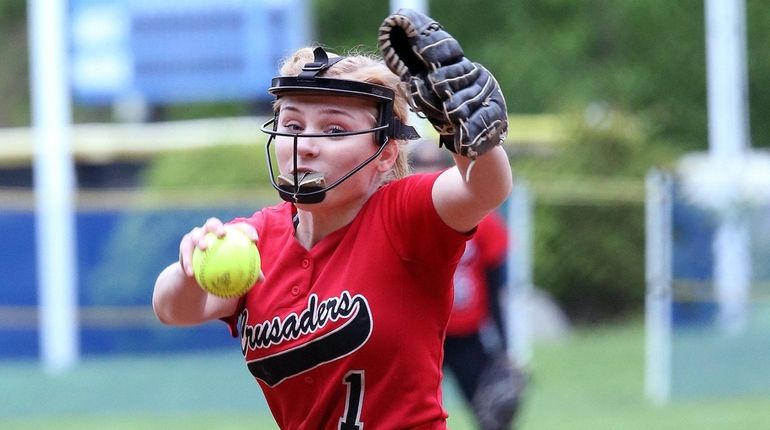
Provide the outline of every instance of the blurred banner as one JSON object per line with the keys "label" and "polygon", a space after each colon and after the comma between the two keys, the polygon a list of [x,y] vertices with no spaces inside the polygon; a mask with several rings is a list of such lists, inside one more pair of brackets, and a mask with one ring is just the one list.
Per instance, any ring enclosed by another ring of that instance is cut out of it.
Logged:
{"label": "blurred banner", "polygon": [[309,42],[311,32],[306,0],[70,0],[70,24],[71,72],[74,97],[78,103],[107,105],[117,103],[138,102],[152,104],[171,104],[184,102],[234,100],[257,101],[268,97],[267,88],[281,58]]}

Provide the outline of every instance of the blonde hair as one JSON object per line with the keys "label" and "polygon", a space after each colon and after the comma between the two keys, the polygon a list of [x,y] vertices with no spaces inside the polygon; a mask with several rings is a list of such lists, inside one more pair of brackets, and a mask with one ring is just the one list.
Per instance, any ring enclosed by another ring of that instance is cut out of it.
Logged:
{"label": "blonde hair", "polygon": [[[341,60],[325,71],[322,76],[324,77],[360,81],[384,86],[394,90],[393,110],[394,114],[402,123],[407,124],[408,114],[408,103],[399,78],[389,70],[380,57],[362,52],[351,51]],[[282,76],[298,76],[304,65],[314,61],[313,47],[303,47],[290,56],[284,59],[279,70]],[[390,138],[398,146],[399,150],[396,162],[391,170],[383,180],[387,182],[405,177],[409,174],[409,170],[406,147],[407,141]],[[278,111],[280,107],[280,98],[274,102],[274,111]],[[327,51],[330,58],[338,57],[339,55]]]}

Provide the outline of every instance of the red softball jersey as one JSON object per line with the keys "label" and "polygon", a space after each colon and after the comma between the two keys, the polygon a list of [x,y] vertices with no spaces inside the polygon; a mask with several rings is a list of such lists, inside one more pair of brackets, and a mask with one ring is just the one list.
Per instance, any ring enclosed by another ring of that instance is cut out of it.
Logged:
{"label": "red softball jersey", "polygon": [[452,304],[452,277],[467,239],[473,235],[455,232],[440,219],[432,203],[431,191],[438,173],[412,176],[385,185],[373,194],[350,224],[332,233],[308,250],[296,241],[292,222],[293,206],[287,202],[263,209],[249,218],[233,220],[248,222],[257,229],[265,279],[241,300],[241,310],[229,320],[232,329],[237,328],[248,369],[261,387],[279,428],[293,430],[446,429],[446,413],[442,405],[441,385],[444,335]]}
{"label": "red softball jersey", "polygon": [[490,318],[489,291],[487,284],[487,269],[504,264],[507,251],[507,229],[501,216],[494,211],[481,221],[474,236],[468,241],[454,276],[454,302],[447,329],[447,336],[465,336],[477,332],[485,321]]}

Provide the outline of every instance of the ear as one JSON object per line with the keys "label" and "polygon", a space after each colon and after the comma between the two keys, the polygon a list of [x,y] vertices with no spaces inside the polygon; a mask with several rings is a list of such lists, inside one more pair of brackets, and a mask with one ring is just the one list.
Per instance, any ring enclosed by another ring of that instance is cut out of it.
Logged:
{"label": "ear", "polygon": [[390,139],[386,143],[384,149],[380,155],[376,160],[377,169],[380,173],[384,173],[390,171],[396,163],[398,157],[399,151],[398,141]]}

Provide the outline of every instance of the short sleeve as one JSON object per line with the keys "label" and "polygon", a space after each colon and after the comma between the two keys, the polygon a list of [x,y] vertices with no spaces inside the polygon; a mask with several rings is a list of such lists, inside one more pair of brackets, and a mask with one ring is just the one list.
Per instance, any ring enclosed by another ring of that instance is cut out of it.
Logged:
{"label": "short sleeve", "polygon": [[384,224],[394,248],[403,259],[410,261],[430,262],[434,261],[453,262],[458,261],[464,248],[464,243],[471,237],[473,233],[464,234],[456,231],[447,225],[439,216],[432,199],[432,187],[441,172],[426,174],[416,174],[388,185],[378,198],[382,200]]}

